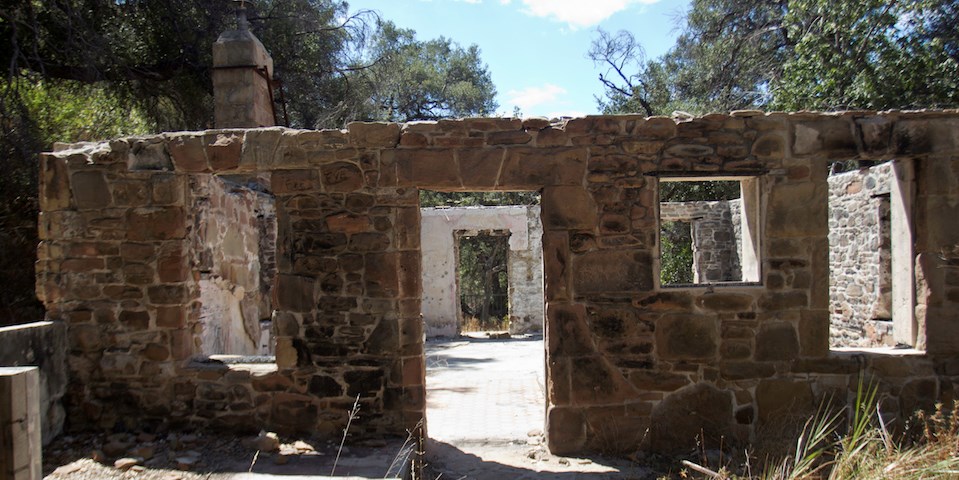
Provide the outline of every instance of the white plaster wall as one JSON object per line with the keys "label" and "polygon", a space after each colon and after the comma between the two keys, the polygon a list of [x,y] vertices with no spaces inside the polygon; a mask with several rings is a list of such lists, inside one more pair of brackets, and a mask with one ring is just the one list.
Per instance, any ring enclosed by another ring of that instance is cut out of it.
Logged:
{"label": "white plaster wall", "polygon": [[528,248],[524,249],[510,250],[508,258],[509,290],[510,308],[510,334],[542,333],[543,329],[543,320],[545,316],[542,239],[543,231],[539,206],[532,206],[526,209]]}
{"label": "white plaster wall", "polygon": [[491,207],[445,207],[421,209],[421,241],[423,288],[422,311],[427,337],[456,336],[458,320],[457,315],[458,301],[456,287],[456,262],[454,244],[454,232],[465,230],[510,230],[508,261],[510,289],[510,307],[511,325],[511,333],[524,333],[534,331],[541,331],[544,313],[542,259],[542,229],[539,217],[539,207],[511,206]]}

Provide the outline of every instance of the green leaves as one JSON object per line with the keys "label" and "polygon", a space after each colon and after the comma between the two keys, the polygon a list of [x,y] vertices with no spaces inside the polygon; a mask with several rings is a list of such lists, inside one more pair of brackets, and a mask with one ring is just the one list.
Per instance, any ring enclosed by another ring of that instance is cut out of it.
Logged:
{"label": "green leaves", "polygon": [[412,30],[399,29],[389,21],[380,23],[380,37],[366,61],[371,64],[370,68],[358,71],[351,77],[358,88],[357,92],[364,101],[359,119],[395,121],[434,120],[446,118],[490,115],[495,109],[495,90],[489,71],[480,58],[480,51],[476,45],[464,48],[446,37],[425,41],[417,41]]}
{"label": "green leaves", "polygon": [[[598,102],[607,113],[639,112],[665,114],[677,109],[696,114],[745,108],[784,110],[890,109],[956,107],[959,103],[959,1],[953,0],[694,0],[676,44],[668,53],[652,61],[633,56],[634,64],[615,83],[606,82],[606,98]],[[610,59],[639,50],[641,46],[605,41]]]}

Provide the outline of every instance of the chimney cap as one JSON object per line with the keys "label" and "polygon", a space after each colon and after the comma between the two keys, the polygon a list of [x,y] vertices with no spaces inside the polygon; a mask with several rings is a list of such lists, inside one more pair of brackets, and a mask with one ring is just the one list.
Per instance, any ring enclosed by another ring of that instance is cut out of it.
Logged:
{"label": "chimney cap", "polygon": [[250,25],[247,16],[247,5],[255,6],[255,0],[231,0],[236,6],[237,29],[245,31],[249,30]]}

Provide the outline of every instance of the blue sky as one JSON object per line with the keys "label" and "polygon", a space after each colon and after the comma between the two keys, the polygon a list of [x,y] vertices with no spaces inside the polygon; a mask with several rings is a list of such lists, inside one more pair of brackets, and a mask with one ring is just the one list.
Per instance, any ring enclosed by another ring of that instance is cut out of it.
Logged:
{"label": "blue sky", "polygon": [[414,29],[420,41],[445,36],[464,46],[475,44],[479,46],[483,60],[488,66],[497,90],[498,115],[511,116],[515,105],[520,107],[523,116],[576,116],[598,113],[594,97],[603,94],[598,75],[604,71],[585,56],[599,27],[612,33],[624,29],[633,33],[651,58],[666,52],[673,44],[678,31],[676,18],[688,8],[689,0],[349,0],[351,12],[361,9],[376,10],[400,27]]}

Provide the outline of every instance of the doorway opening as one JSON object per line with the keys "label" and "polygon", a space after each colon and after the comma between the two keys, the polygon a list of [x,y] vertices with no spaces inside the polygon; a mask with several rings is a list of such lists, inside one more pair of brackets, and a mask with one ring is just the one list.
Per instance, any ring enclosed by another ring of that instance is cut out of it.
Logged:
{"label": "doorway opening", "polygon": [[508,332],[510,327],[509,302],[509,271],[507,259],[509,250],[509,230],[462,230],[454,232],[454,245],[457,261],[457,271],[456,280],[458,304],[458,321],[460,333],[473,332],[488,332],[495,333]]}
{"label": "doorway opening", "polygon": [[431,440],[479,456],[484,455],[479,449],[511,448],[543,443],[546,403],[545,378],[545,345],[543,341],[544,302],[542,228],[539,211],[539,194],[534,192],[478,192],[456,193],[422,191],[421,195],[422,311],[426,336],[426,376],[428,433]]}

